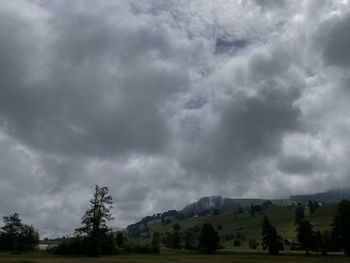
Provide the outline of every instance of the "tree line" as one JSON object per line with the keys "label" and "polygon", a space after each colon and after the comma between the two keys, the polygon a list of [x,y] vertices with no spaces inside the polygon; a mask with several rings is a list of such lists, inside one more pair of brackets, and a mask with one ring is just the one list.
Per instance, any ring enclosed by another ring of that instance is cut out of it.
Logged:
{"label": "tree line", "polygon": [[121,251],[128,253],[159,253],[161,242],[167,246],[176,249],[182,248],[181,244],[184,239],[186,244],[185,248],[190,249],[197,249],[207,253],[211,253],[219,248],[220,239],[218,234],[210,223],[203,224],[198,237],[195,239],[191,231],[187,231],[182,236],[181,226],[176,223],[173,227],[173,232],[166,233],[166,238],[161,239],[160,234],[156,232],[154,233],[150,244],[138,244],[126,239],[122,232],[114,233],[108,228],[107,223],[114,219],[111,213],[112,205],[112,198],[108,193],[108,188],[96,185],[94,195],[90,202],[90,207],[85,213],[81,220],[82,226],[76,229],[74,237],[64,241],[60,244],[52,249],[52,253],[63,254],[87,254],[91,256],[96,256],[112,254],[116,254]]}
{"label": "tree line", "polygon": [[[174,249],[180,249],[197,250],[206,253],[211,253],[221,248],[219,234],[210,223],[205,223],[200,227],[187,228],[183,229],[179,224],[174,224],[171,232],[166,232],[164,236],[155,231],[149,244],[139,244],[127,239],[122,232],[114,233],[108,225],[114,218],[111,212],[113,201],[112,197],[108,193],[108,188],[96,185],[93,197],[89,200],[90,206],[81,218],[81,227],[76,229],[73,237],[64,240],[56,246],[52,247],[49,252],[60,254],[71,254],[97,256],[121,253],[159,253],[161,245]],[[310,251],[319,251],[325,254],[329,251],[338,251],[343,250],[346,255],[350,256],[350,201],[344,200],[338,204],[332,225],[332,231],[326,232],[314,231],[312,225],[305,217],[302,206],[298,206],[296,210],[296,223],[297,238],[301,249],[305,250],[307,255]],[[3,218],[4,224],[0,231],[0,249],[14,253],[33,250],[39,245],[39,233],[30,225],[23,224],[18,214],[14,214]],[[264,216],[261,229],[262,241],[262,248],[275,256],[283,249],[283,239],[278,234],[276,229],[265,215]],[[256,248],[259,244],[254,240],[250,240],[248,245],[252,248]],[[258,212],[256,207],[252,206],[251,213]],[[309,202],[310,206],[317,210],[317,205]]]}
{"label": "tree line", "polygon": [[[344,251],[345,255],[350,256],[350,201],[344,200],[338,204],[336,212],[334,216],[332,226],[331,224],[332,231],[313,231],[313,226],[305,217],[304,212],[304,208],[300,203],[295,212],[296,218],[295,222],[299,249],[305,250],[305,254],[308,255],[312,251],[320,252],[324,255],[332,251]],[[262,223],[262,245],[264,250],[268,250],[270,254],[275,255],[279,254],[279,251],[284,249],[282,237],[278,235],[276,228],[272,225],[266,216],[265,216]],[[309,201],[308,207],[316,208],[316,206],[313,202]]]}
{"label": "tree line", "polygon": [[35,230],[33,226],[29,225],[23,224],[17,213],[13,214],[8,216],[3,217],[4,226],[1,227],[0,234],[0,250],[9,251],[13,253],[19,253],[25,251],[30,251],[36,248],[39,243],[39,233]]}

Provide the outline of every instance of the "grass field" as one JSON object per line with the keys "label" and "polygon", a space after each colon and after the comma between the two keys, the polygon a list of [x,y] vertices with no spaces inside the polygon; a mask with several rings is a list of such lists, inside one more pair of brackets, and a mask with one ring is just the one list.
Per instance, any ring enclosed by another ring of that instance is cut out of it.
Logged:
{"label": "grass field", "polygon": [[114,263],[154,263],[223,263],[230,263],[234,262],[239,263],[257,263],[282,262],[286,263],[299,262],[301,263],[306,262],[311,263],[315,262],[340,263],[350,262],[350,257],[335,255],[325,257],[319,256],[290,255],[270,256],[266,254],[222,254],[208,255],[198,254],[176,253],[165,253],[158,255],[126,255],[107,257],[96,258],[80,257],[75,257],[53,256],[43,254],[14,256],[10,255],[0,255],[0,263],[70,263]]}

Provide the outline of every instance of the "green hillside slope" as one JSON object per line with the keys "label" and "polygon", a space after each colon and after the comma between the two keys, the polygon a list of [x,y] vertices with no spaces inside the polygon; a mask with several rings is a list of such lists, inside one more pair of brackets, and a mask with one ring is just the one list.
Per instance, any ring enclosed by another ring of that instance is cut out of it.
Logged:
{"label": "green hillside slope", "polygon": [[[279,203],[265,209],[260,213],[256,213],[253,217],[249,212],[249,208],[245,208],[243,214],[236,214],[232,212],[229,212],[218,215],[208,215],[200,217],[192,217],[181,220],[173,217],[167,217],[172,221],[166,225],[162,224],[160,219],[151,220],[144,224],[139,226],[144,233],[142,235],[138,240],[145,242],[149,242],[149,238],[155,230],[163,235],[167,232],[171,232],[173,224],[178,223],[183,229],[191,227],[200,227],[204,222],[209,222],[217,228],[225,248],[233,248],[233,239],[239,235],[241,243],[240,249],[248,248],[248,243],[250,239],[254,239],[260,242],[261,236],[261,224],[263,216],[267,215],[273,225],[277,228],[278,232],[283,238],[288,239],[296,240],[295,223],[295,213],[296,205],[282,205]],[[306,207],[305,211],[306,218],[314,225],[314,230],[330,230],[330,226],[336,209],[336,204],[326,204],[317,209],[317,211],[311,215]],[[147,228],[147,232],[143,231]]]}

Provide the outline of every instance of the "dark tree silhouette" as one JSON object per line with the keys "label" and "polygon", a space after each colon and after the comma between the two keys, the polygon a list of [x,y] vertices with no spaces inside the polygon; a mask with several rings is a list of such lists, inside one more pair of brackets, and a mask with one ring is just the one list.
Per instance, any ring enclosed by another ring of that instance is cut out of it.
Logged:
{"label": "dark tree silhouette", "polygon": [[314,214],[319,207],[319,206],[318,202],[309,200],[308,203],[309,210],[311,214]]}
{"label": "dark tree silhouette", "polygon": [[151,244],[153,248],[154,251],[159,253],[160,247],[159,249],[160,245],[160,234],[158,232],[154,232],[152,237],[152,241]]}
{"label": "dark tree silhouette", "polygon": [[305,207],[300,203],[299,203],[295,211],[295,224],[298,224],[298,222],[305,219]]}
{"label": "dark tree silhouette", "polygon": [[255,205],[251,204],[250,211],[251,216],[254,216],[255,214],[254,206]]}
{"label": "dark tree silhouette", "polygon": [[181,233],[181,226],[179,224],[175,224],[173,227],[172,240],[172,248],[178,249],[181,248],[181,238],[182,240]]}
{"label": "dark tree silhouette", "polygon": [[117,232],[116,237],[115,236],[116,243],[118,247],[122,247],[124,243],[125,239],[124,241],[124,236],[123,232]]}
{"label": "dark tree silhouette", "polygon": [[201,250],[207,253],[211,253],[219,248],[220,238],[217,232],[214,228],[210,223],[204,223],[201,229],[200,236],[199,234],[198,246]]}
{"label": "dark tree silhouette", "polygon": [[259,243],[254,239],[250,239],[249,242],[249,248],[251,249],[255,249],[253,250],[257,249],[258,245],[259,247]]}
{"label": "dark tree silhouette", "polygon": [[195,232],[193,228],[188,228],[184,230],[184,236],[183,234],[184,244],[184,248],[190,250],[195,248],[196,246],[196,236]]}
{"label": "dark tree silhouette", "polygon": [[340,247],[344,250],[344,253],[348,256],[350,256],[350,201],[346,200],[343,200],[338,204],[336,212],[333,219],[332,230],[333,235],[335,238]]}
{"label": "dark tree silhouette", "polygon": [[79,233],[82,233],[87,235],[89,242],[88,254],[92,256],[101,256],[101,244],[102,240],[106,233],[110,230],[107,226],[107,223],[112,220],[115,220],[111,212],[113,202],[111,197],[108,193],[108,187],[99,187],[97,184],[95,187],[95,192],[93,197],[90,201],[90,207],[85,213],[81,220],[83,226],[75,230]]}
{"label": "dark tree silhouette", "polygon": [[309,250],[313,248],[315,244],[315,235],[313,231],[313,227],[311,223],[309,221],[305,220],[300,220],[298,223],[296,231],[297,231],[297,237],[298,241],[300,244],[302,249],[306,251],[304,252],[307,254],[309,254]]}
{"label": "dark tree silhouette", "polygon": [[0,238],[0,249],[6,250],[15,253],[19,253],[19,252],[32,250],[38,245],[39,241],[39,237],[38,233],[34,228],[34,227],[29,225],[23,224],[17,213],[7,216],[3,217],[4,222],[4,226],[1,227]]}
{"label": "dark tree silhouette", "polygon": [[272,226],[267,217],[265,215],[262,224],[262,246],[264,250],[268,249],[268,250],[271,255],[275,255],[279,254],[279,250],[283,250],[283,241],[281,237],[277,234],[277,232],[276,228]]}
{"label": "dark tree silhouette", "polygon": [[332,240],[332,233],[329,231],[326,230],[322,232],[321,237],[321,244],[320,249],[322,253],[322,255],[327,255],[327,252],[330,251],[334,250],[334,246]]}

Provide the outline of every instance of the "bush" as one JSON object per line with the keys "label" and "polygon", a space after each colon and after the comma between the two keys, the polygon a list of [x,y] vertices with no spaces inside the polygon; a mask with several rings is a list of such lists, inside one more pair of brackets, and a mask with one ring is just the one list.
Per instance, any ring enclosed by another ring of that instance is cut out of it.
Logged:
{"label": "bush", "polygon": [[139,244],[131,242],[130,242],[123,244],[123,248],[124,248],[126,253],[130,253],[147,254],[156,254],[160,252],[159,249],[159,247],[155,246],[150,245],[152,244]]}
{"label": "bush", "polygon": [[88,241],[86,237],[77,236],[75,237],[66,239],[56,246],[49,248],[48,249],[49,254],[50,253],[62,255],[85,255],[88,247]]}
{"label": "bush", "polygon": [[251,239],[250,241],[249,239],[249,245],[250,249],[255,249],[253,250],[257,249],[258,245],[259,247],[259,243],[254,239]]}
{"label": "bush", "polygon": [[117,250],[116,246],[115,237],[113,233],[108,233],[110,234],[105,234],[105,235],[101,242],[101,253],[104,255],[113,255],[117,254]]}
{"label": "bush", "polygon": [[234,239],[233,244],[235,247],[240,247],[241,245],[241,241],[238,239]]}
{"label": "bush", "polygon": [[[84,236],[76,236],[71,238],[66,239],[56,246],[49,248],[48,251],[50,253],[62,255],[88,255],[92,245],[88,237]],[[105,234],[101,241],[101,251],[102,255],[111,255],[118,254],[118,251],[116,247],[113,233],[108,233],[110,234]]]}

